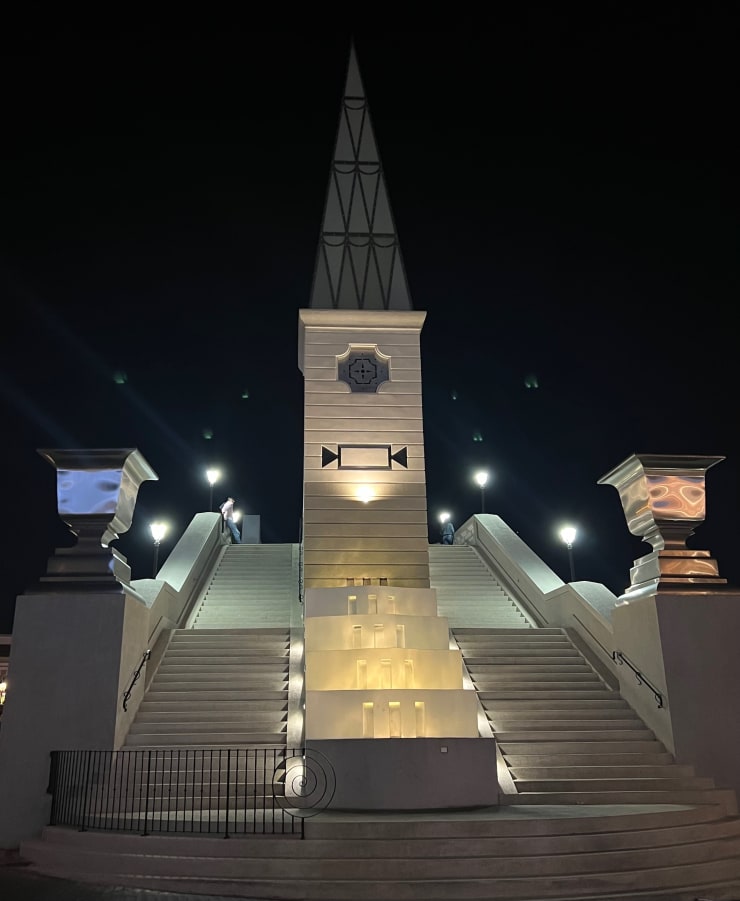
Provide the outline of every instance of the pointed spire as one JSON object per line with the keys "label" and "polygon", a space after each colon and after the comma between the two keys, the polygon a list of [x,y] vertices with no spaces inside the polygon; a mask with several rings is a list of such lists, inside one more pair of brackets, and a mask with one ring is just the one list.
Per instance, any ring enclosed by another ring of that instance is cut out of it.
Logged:
{"label": "pointed spire", "polygon": [[407,310],[412,308],[398,240],[395,229],[354,46],[352,43],[328,190],[310,303],[311,308],[338,309],[396,309]]}

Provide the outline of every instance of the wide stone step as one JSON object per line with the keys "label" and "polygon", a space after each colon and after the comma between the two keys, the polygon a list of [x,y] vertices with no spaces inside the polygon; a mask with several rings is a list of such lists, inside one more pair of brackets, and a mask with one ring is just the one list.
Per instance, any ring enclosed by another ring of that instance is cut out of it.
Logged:
{"label": "wide stone step", "polygon": [[532,745],[532,753],[508,753],[504,755],[508,767],[512,770],[519,768],[543,768],[577,767],[579,773],[588,769],[614,768],[618,770],[622,767],[661,767],[674,764],[672,755],[666,751],[662,753],[624,753],[614,752],[607,754],[563,754],[537,753],[537,745]]}
{"label": "wide stone step", "polygon": [[150,694],[146,695],[137,712],[137,717],[145,715],[158,716],[170,711],[191,710],[195,717],[200,717],[205,712],[229,711],[235,709],[254,715],[264,713],[272,713],[278,711],[287,711],[287,691],[282,691],[278,698],[271,699],[260,696],[250,700],[221,700],[208,696],[204,699],[195,700],[189,695],[184,694],[180,697],[174,697],[168,696],[167,700],[152,700]]}
{"label": "wide stone step", "polygon": [[188,694],[193,693],[191,697],[213,693],[213,697],[230,698],[234,692],[249,693],[258,693],[262,696],[267,696],[269,692],[284,690],[288,691],[288,678],[268,680],[230,677],[222,680],[200,680],[188,682],[182,680],[171,682],[161,682],[155,679],[148,693],[156,699],[170,692],[180,694]]}
{"label": "wide stone step", "polygon": [[604,708],[598,706],[576,707],[564,709],[546,709],[534,710],[530,708],[523,710],[509,708],[505,709],[492,708],[488,710],[489,716],[495,717],[498,722],[508,722],[516,725],[542,722],[550,720],[559,721],[581,720],[585,721],[600,720],[620,720],[626,722],[642,722],[630,707],[614,707]]}
{"label": "wide stone step", "polygon": [[207,737],[210,732],[221,732],[232,731],[246,732],[253,731],[283,733],[286,728],[285,722],[280,720],[264,720],[254,721],[247,718],[238,719],[233,717],[217,717],[199,722],[191,720],[181,720],[168,716],[157,722],[137,719],[130,728],[129,735],[175,733],[180,734],[185,732],[202,733]]}
{"label": "wide stone step", "polygon": [[[230,626],[237,627],[247,624],[268,623],[273,623],[284,619],[278,614],[251,616],[247,613],[235,617],[213,613],[209,613],[206,615],[200,615],[196,617],[194,624],[194,628],[210,628],[215,624],[226,627]],[[285,616],[287,619],[287,612]]]}
{"label": "wide stone step", "polygon": [[[577,696],[573,698],[555,699],[540,699],[531,697],[503,699],[487,705],[489,710],[510,713],[521,713],[525,715],[537,715],[541,712],[549,712],[555,716],[565,715],[569,712],[580,714],[589,711],[613,711],[619,715],[631,710],[627,702],[614,692],[611,697],[595,699],[591,697],[585,697]],[[481,695],[481,701],[485,700]]]}
{"label": "wide stone step", "polygon": [[[553,855],[541,858],[533,874],[533,858],[529,856],[452,857],[394,856],[383,857],[380,872],[377,859],[337,857],[330,860],[331,879],[351,884],[369,880],[407,884],[412,881],[441,880],[469,880],[558,876],[571,876],[575,868],[582,874],[599,874],[650,868],[684,866],[732,858],[740,847],[740,839],[733,837],[720,842],[697,842],[680,848],[670,847]],[[289,870],[291,880],[316,880],[314,861],[297,856],[290,860],[265,853],[226,858],[230,878],[281,878]],[[225,858],[200,856],[183,865],[183,871],[215,878],[224,873]],[[89,861],[90,866],[99,866],[101,872],[114,865],[113,857],[101,851],[95,856],[106,860]],[[130,872],[138,870],[136,856],[122,854]],[[166,860],[159,860],[160,867],[166,865]],[[367,895],[373,898],[385,896]]]}
{"label": "wide stone step", "polygon": [[583,695],[600,696],[605,692],[611,693],[610,689],[605,688],[603,683],[596,681],[587,681],[569,680],[555,677],[551,680],[531,681],[517,679],[503,680],[488,678],[477,680],[471,677],[479,691],[487,695],[499,693],[508,693],[517,692],[521,694],[530,693],[555,692],[560,693],[565,692],[578,693]]}
{"label": "wide stone step", "polygon": [[172,688],[162,691],[151,689],[146,694],[147,701],[174,701],[181,697],[186,701],[220,701],[281,700],[287,698],[287,689],[266,689],[234,690],[234,688],[203,691],[190,688],[182,690]]}
{"label": "wide stone step", "polygon": [[[340,835],[335,824],[321,830],[314,837],[314,829],[327,814],[307,822],[307,840],[296,847],[281,841],[271,842],[267,849],[263,838],[253,840],[236,837],[224,847],[208,848],[213,840],[184,835],[161,840],[156,836],[147,837],[148,852],[170,856],[177,851],[188,857],[200,856],[249,857],[269,853],[270,857],[311,859],[364,858],[380,860],[386,857],[463,857],[585,853],[672,846],[740,837],[740,819],[724,817],[712,805],[693,810],[679,807],[658,816],[643,814],[583,818],[574,822],[572,817],[549,819],[492,820],[471,831],[471,821],[452,830],[442,820],[420,821],[419,825],[432,826],[438,834],[414,836],[408,828],[399,836],[396,822],[365,823],[365,834],[357,835],[350,822]],[[122,853],[136,853],[141,850],[140,836],[122,833],[115,836],[98,834],[69,836],[62,827],[45,827],[43,837],[46,846],[56,844],[72,849],[81,846],[89,851],[114,845]],[[268,779],[260,784],[270,786],[272,774],[268,773]],[[593,831],[584,827],[584,821],[594,826]]]}
{"label": "wide stone step", "polygon": [[[544,640],[553,636],[567,637],[561,628],[555,627],[544,627],[542,628],[536,628],[533,633],[531,629],[522,629],[520,635],[530,641],[533,634],[539,639]],[[471,628],[457,628],[452,631],[457,635],[476,637],[485,636],[494,636],[497,634],[496,630],[486,627],[475,627]],[[500,634],[508,640],[513,637],[508,632]]]}
{"label": "wide stone step", "polygon": [[233,731],[211,732],[206,736],[200,733],[192,732],[188,733],[182,732],[129,734],[127,741],[127,746],[132,747],[165,746],[163,747],[196,745],[200,747],[206,746],[229,746],[234,747],[246,745],[250,747],[267,746],[274,746],[284,739],[284,733],[270,732],[246,732],[238,730]]}
{"label": "wide stone step", "polygon": [[261,654],[256,653],[249,656],[238,656],[234,654],[221,654],[214,651],[211,655],[183,656],[177,657],[170,654],[166,654],[157,672],[166,672],[187,671],[195,668],[214,670],[220,667],[226,667],[233,670],[241,668],[246,671],[265,670],[279,670],[289,665],[289,653],[275,654],[271,653]]}
{"label": "wide stone step", "polygon": [[556,755],[561,754],[601,755],[616,753],[663,753],[665,749],[661,742],[655,739],[649,740],[629,740],[621,741],[610,735],[609,739],[596,742],[576,740],[572,733],[567,733],[567,740],[555,741],[552,736],[545,733],[539,741],[517,740],[504,733],[496,737],[502,753],[506,756],[510,753],[518,755],[534,753]]}
{"label": "wide stone step", "polygon": [[500,701],[509,700],[524,701],[529,699],[542,701],[559,700],[584,700],[588,698],[600,701],[605,701],[610,699],[616,694],[606,689],[585,691],[579,688],[574,690],[536,687],[528,688],[526,692],[528,698],[522,699],[523,690],[503,686],[489,689],[479,689],[479,697],[485,707],[486,702],[494,705]]}
{"label": "wide stone step", "polygon": [[557,760],[559,765],[544,765],[540,766],[520,765],[507,758],[507,764],[513,778],[519,782],[528,782],[538,780],[558,780],[575,778],[582,779],[661,779],[665,778],[678,779],[690,779],[694,777],[694,770],[692,766],[679,765],[668,762],[664,765],[620,765],[613,763],[601,765],[579,765],[575,770],[573,766]]}
{"label": "wide stone step", "polygon": [[139,709],[136,715],[135,725],[141,723],[170,723],[179,722],[183,723],[206,722],[268,722],[277,724],[283,722],[287,716],[287,703],[284,710],[246,710],[239,706],[233,705],[228,709],[213,709],[210,705],[201,710],[192,710],[183,705],[183,709],[161,710],[151,711]]}
{"label": "wide stone step", "polygon": [[[254,659],[273,656],[280,657],[286,656],[289,652],[289,643],[264,644],[260,643],[215,641],[210,638],[203,642],[184,642],[170,645],[167,649],[165,656],[165,660],[175,660],[192,658],[196,659],[203,658],[210,659],[216,656],[220,657]],[[195,636],[201,633],[194,631]]]}
{"label": "wide stone step", "polygon": [[644,727],[635,729],[595,731],[565,731],[534,729],[517,731],[503,730],[496,730],[496,737],[500,744],[522,741],[552,743],[561,741],[565,744],[570,744],[577,741],[581,743],[583,753],[591,747],[623,742],[632,743],[644,741],[648,742],[654,738],[654,734]]}
{"label": "wide stone step", "polygon": [[511,796],[502,796],[502,802],[529,805],[566,804],[598,805],[605,804],[715,804],[722,808],[727,815],[737,815],[737,806],[734,791],[715,788],[713,789],[685,789],[663,792],[654,790],[634,791],[627,790],[615,791],[532,792],[519,793]]}
{"label": "wide stone step", "polygon": [[545,792],[557,794],[567,792],[602,792],[627,791],[634,792],[653,791],[676,792],[686,790],[713,790],[715,786],[712,778],[694,777],[683,778],[655,777],[640,777],[628,776],[624,778],[582,778],[579,770],[572,778],[533,780],[515,778],[516,792]]}
{"label": "wide stone step", "polygon": [[628,732],[632,735],[635,730],[642,732],[646,729],[637,716],[626,720],[605,720],[597,719],[565,720],[561,719],[549,721],[545,718],[528,720],[522,719],[513,720],[493,714],[488,714],[489,721],[495,725],[497,732],[508,733],[512,731],[531,732],[577,732],[581,733],[592,732]]}
{"label": "wide stone step", "polygon": [[477,672],[486,673],[492,669],[504,675],[515,675],[520,674],[527,677],[541,673],[546,675],[561,673],[572,674],[579,677],[588,676],[592,678],[598,678],[590,667],[581,659],[566,659],[553,663],[539,661],[532,663],[502,664],[500,660],[494,658],[469,656],[464,655],[465,662],[469,672]]}
{"label": "wide stone step", "polygon": [[206,637],[219,638],[228,637],[237,635],[255,641],[266,640],[264,641],[275,640],[279,638],[288,639],[290,633],[284,628],[278,627],[268,628],[224,629],[216,629],[208,630],[208,636],[201,633],[195,633],[190,629],[182,629],[175,631],[171,641],[188,640],[203,641]]}
{"label": "wide stone step", "polygon": [[157,683],[162,682],[208,680],[217,681],[234,677],[251,678],[287,678],[288,669],[287,662],[282,663],[279,667],[274,664],[264,664],[254,663],[237,666],[224,663],[214,662],[209,665],[174,666],[168,665],[160,667],[156,674],[155,679]]}
{"label": "wide stone step", "polygon": [[[452,897],[466,901],[495,898],[499,901],[513,901],[578,898],[636,897],[636,885],[641,893],[669,891],[673,888],[727,882],[740,877],[740,863],[733,843],[729,841],[723,852],[696,847],[682,864],[659,858],[636,867],[624,853],[618,860],[619,870],[604,869],[605,863],[591,871],[580,872],[570,855],[566,858],[549,857],[557,871],[541,873],[532,858],[478,859],[465,871],[468,858],[419,860],[386,859],[380,872],[373,861],[337,860],[321,876],[309,861],[267,859],[263,856],[219,857],[179,857],[172,859],[155,855],[143,862],[135,855],[75,852],[73,859],[68,849],[50,847],[43,855],[43,869],[50,875],[63,875],[76,881],[102,881],[111,885],[132,886],[164,892],[209,894],[216,897],[325,899],[329,901],[376,901],[379,897],[388,901],[441,901]],[[38,860],[42,854],[28,843],[23,847]],[[441,864],[449,864],[447,877],[441,875]],[[570,870],[559,871],[558,865],[571,862]]]}
{"label": "wide stone step", "polygon": [[582,685],[591,684],[596,688],[604,687],[604,683],[590,670],[583,668],[574,668],[570,671],[562,667],[550,669],[539,668],[530,670],[524,670],[517,668],[508,669],[500,666],[468,666],[468,671],[474,682],[481,684],[517,683],[565,683]]}
{"label": "wide stone step", "polygon": [[220,580],[219,585],[210,588],[205,592],[204,601],[209,602],[223,598],[224,603],[229,601],[235,605],[245,602],[273,604],[284,604],[288,605],[293,601],[294,593],[288,593],[283,590],[271,590],[266,587],[252,586],[248,591],[239,585],[239,580],[235,579],[232,587],[227,580]]}

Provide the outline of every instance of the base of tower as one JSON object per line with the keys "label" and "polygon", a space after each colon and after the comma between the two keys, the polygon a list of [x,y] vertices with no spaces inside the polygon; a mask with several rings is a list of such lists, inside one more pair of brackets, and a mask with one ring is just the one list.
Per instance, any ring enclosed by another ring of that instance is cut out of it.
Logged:
{"label": "base of tower", "polygon": [[495,738],[450,738],[326,739],[306,741],[306,754],[314,767],[323,769],[323,774],[334,789],[331,800],[325,799],[324,805],[333,810],[427,810],[472,808],[497,806],[499,801]]}

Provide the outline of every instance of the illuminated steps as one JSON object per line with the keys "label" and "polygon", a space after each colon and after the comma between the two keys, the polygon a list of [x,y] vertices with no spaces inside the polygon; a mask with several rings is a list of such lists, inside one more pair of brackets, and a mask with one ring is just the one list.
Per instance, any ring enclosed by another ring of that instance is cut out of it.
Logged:
{"label": "illuminated steps", "polygon": [[509,596],[484,563],[474,548],[466,545],[429,545],[430,584],[437,592],[438,615],[448,618],[451,627],[478,626],[521,629],[530,626],[531,622],[524,612]]}
{"label": "illuminated steps", "polygon": [[494,630],[457,628],[452,630],[517,791],[501,798],[503,802],[519,804],[684,803],[719,803],[730,813],[735,812],[735,794],[716,788],[711,778],[697,777],[691,767],[677,765],[664,746],[615,690],[604,682],[561,629]]}
{"label": "illuminated steps", "polygon": [[294,544],[244,544],[225,546],[208,582],[194,609],[190,627],[194,629],[289,627],[291,609],[298,592],[298,572],[299,546]]}
{"label": "illuminated steps", "polygon": [[192,629],[175,632],[137,712],[128,734],[125,748],[162,748],[204,746],[257,747],[285,747],[288,704],[289,636],[288,630],[274,629],[208,630]]}

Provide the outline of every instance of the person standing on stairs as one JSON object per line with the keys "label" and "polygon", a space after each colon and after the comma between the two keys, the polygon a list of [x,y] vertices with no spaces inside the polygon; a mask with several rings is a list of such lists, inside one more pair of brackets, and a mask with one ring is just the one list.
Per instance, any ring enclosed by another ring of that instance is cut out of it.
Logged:
{"label": "person standing on stairs", "polygon": [[229,496],[220,506],[221,513],[232,536],[233,543],[237,544],[241,544],[241,537],[238,528],[234,519],[234,498]]}
{"label": "person standing on stairs", "polygon": [[454,526],[450,519],[448,519],[442,524],[441,535],[441,543],[444,545],[452,545],[454,542],[454,537],[455,531]]}

